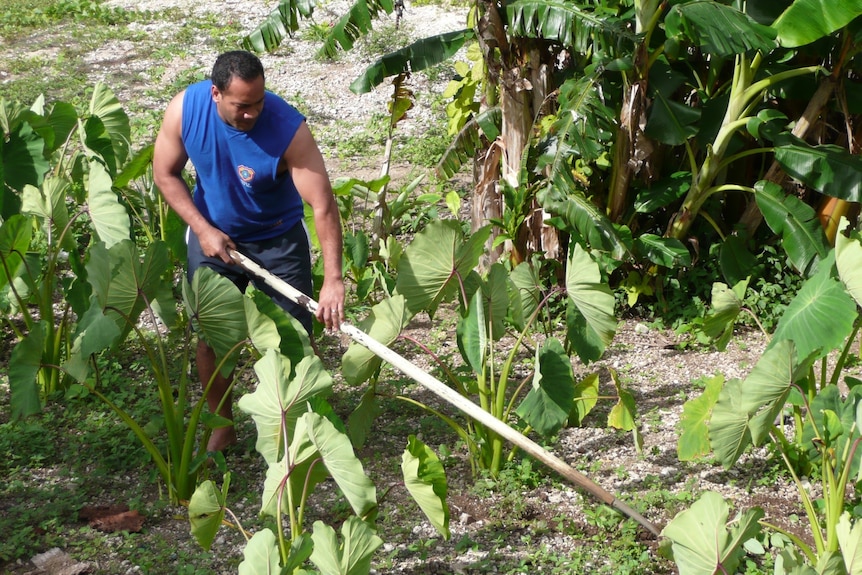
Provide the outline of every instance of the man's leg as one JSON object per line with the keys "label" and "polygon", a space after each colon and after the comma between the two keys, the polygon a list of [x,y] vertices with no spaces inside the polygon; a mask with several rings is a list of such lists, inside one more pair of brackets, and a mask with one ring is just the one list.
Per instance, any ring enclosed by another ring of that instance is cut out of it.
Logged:
{"label": "man's leg", "polygon": [[[205,391],[210,380],[215,375],[206,397],[210,411],[233,421],[232,400],[232,394],[228,392],[232,380],[216,372],[215,355],[213,349],[200,339],[197,346],[196,359],[199,378]],[[237,442],[235,427],[231,426],[213,429],[207,447],[207,451],[220,451]]]}

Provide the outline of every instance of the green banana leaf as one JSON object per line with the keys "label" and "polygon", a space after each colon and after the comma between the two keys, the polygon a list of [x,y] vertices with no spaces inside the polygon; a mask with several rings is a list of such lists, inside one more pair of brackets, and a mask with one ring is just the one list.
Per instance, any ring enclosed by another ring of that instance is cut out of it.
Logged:
{"label": "green banana leaf", "polygon": [[451,300],[458,292],[462,281],[466,279],[478,262],[490,232],[489,226],[481,228],[465,241],[460,222],[452,220],[437,220],[432,222],[416,236],[399,260],[396,291],[404,297],[407,309],[414,315],[420,311],[425,311],[432,317],[440,303]]}
{"label": "green banana leaf", "polygon": [[437,175],[442,179],[449,179],[460,170],[463,164],[473,159],[477,151],[486,145],[484,138],[491,142],[497,139],[501,132],[502,112],[500,107],[492,107],[481,112],[469,120],[465,124],[455,137],[453,141],[444,152],[435,169]]}
{"label": "green banana leaf", "polygon": [[606,214],[587,198],[567,171],[561,170],[555,173],[550,185],[538,192],[537,198],[541,206],[548,212],[561,218],[565,225],[565,230],[584,238],[591,248],[608,251],[615,260],[624,260],[630,250]]}
{"label": "green banana leaf", "polygon": [[371,91],[388,77],[395,76],[407,72],[415,73],[433,66],[450,59],[463,46],[466,41],[474,38],[474,33],[472,29],[464,29],[418,40],[406,47],[383,56],[370,65],[362,74],[351,83],[350,90],[355,93],[360,95]]}
{"label": "green banana leaf", "polygon": [[334,23],[324,40],[323,47],[319,50],[318,55],[327,58],[334,58],[339,48],[346,51],[351,49],[356,40],[369,33],[372,29],[372,20],[380,17],[381,13],[391,14],[395,8],[392,0],[357,0],[349,9],[347,13]]}
{"label": "green banana leaf", "polygon": [[862,305],[862,234],[855,230],[848,232],[849,222],[846,218],[842,217],[839,223],[839,232],[836,236],[835,251],[835,261],[839,276],[849,293],[854,299],[858,305]]}
{"label": "green banana leaf", "polygon": [[862,14],[862,0],[796,0],[773,22],[772,27],[776,30],[780,44],[786,47],[796,47],[806,45],[826,36],[845,26]]}
{"label": "green banana leaf", "polygon": [[689,250],[683,245],[681,241],[674,238],[666,238],[658,236],[654,234],[644,233],[634,239],[634,251],[643,256],[647,260],[653,263],[672,269],[691,265],[691,256]]}
{"label": "green banana leaf", "polygon": [[775,140],[775,159],[786,173],[809,187],[829,196],[853,202],[862,202],[862,161],[857,154],[851,154],[847,149],[833,145],[824,145],[812,146],[800,139],[787,135]]}
{"label": "green banana leaf", "polygon": [[776,45],[776,31],[769,27],[759,24],[746,14],[732,7],[713,0],[696,0],[671,7],[665,18],[664,23],[668,37],[689,40],[710,55],[729,57],[752,51],[770,52]]}
{"label": "green banana leaf", "polygon": [[571,48],[580,53],[589,52],[593,48],[616,45],[622,40],[634,45],[635,41],[634,36],[623,24],[621,20],[610,18],[605,14],[600,15],[584,9],[582,4],[560,0],[518,0],[506,4],[510,35],[551,40]]}
{"label": "green banana leaf", "polygon": [[405,487],[434,527],[448,541],[451,536],[449,525],[450,512],[446,501],[448,489],[444,467],[434,452],[414,435],[409,435],[408,440],[408,445],[403,453],[401,466]]}
{"label": "green banana leaf", "polygon": [[313,13],[314,4],[313,0],[281,0],[278,5],[257,28],[242,39],[241,44],[243,49],[260,53],[265,52],[271,52],[278,48],[283,41],[285,37],[298,30],[300,25],[300,18],[310,18]]}
{"label": "green banana leaf", "polygon": [[762,180],[755,184],[755,199],[769,227],[782,238],[782,246],[787,254],[791,265],[806,276],[812,275],[816,270],[820,261],[827,257],[830,249],[822,227],[812,208],[794,196],[785,194],[782,188],[777,184]]}

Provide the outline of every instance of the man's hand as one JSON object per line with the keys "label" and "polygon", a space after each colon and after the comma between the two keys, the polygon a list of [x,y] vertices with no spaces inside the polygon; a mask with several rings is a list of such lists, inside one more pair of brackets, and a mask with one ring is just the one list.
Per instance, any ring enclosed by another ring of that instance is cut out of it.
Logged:
{"label": "man's hand", "polygon": [[341,324],[344,320],[344,302],[345,290],[342,278],[335,280],[331,280],[325,279],[319,295],[318,308],[316,315],[317,319],[323,324],[327,330],[338,330]]}
{"label": "man's hand", "polygon": [[200,233],[196,233],[204,256],[221,259],[225,263],[230,265],[234,264],[234,260],[230,257],[230,251],[236,250],[236,246],[229,236],[217,228],[212,226],[208,226]]}

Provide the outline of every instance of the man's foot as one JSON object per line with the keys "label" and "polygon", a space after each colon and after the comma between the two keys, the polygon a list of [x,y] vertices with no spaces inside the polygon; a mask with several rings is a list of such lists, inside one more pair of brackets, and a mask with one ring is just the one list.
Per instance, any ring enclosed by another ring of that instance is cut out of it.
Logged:
{"label": "man's foot", "polygon": [[222,451],[238,442],[236,432],[233,426],[218,428],[213,430],[207,445],[207,451]]}

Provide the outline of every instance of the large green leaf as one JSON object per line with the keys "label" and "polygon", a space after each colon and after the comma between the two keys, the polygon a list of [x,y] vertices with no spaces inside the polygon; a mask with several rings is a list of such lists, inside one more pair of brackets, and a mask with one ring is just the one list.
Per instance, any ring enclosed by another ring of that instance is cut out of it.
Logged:
{"label": "large green leaf", "polygon": [[291,364],[295,366],[305,357],[314,353],[309,337],[305,329],[299,321],[274,302],[269,296],[250,285],[247,291],[251,296],[244,299],[246,320],[251,341],[261,355],[265,354],[269,349],[275,349],[290,360]]}
{"label": "large green leaf", "polygon": [[608,251],[614,259],[622,260],[628,252],[626,245],[607,215],[588,199],[575,183],[569,172],[561,170],[556,172],[550,185],[538,193],[537,198],[542,207],[550,213],[561,217],[565,223],[568,231],[584,238],[591,248]]}
{"label": "large green leaf", "polygon": [[455,175],[461,168],[463,164],[473,160],[479,150],[486,145],[485,140],[493,142],[501,132],[502,113],[500,107],[491,107],[481,112],[466,122],[442,156],[435,169],[438,176],[442,179],[448,179]]}
{"label": "large green leaf", "polygon": [[580,53],[588,52],[592,48],[616,45],[621,39],[627,39],[632,46],[635,38],[621,23],[605,14],[598,14],[583,8],[583,4],[558,0],[517,0],[506,5],[510,33],[514,36],[539,37],[555,41]]}
{"label": "large green leaf", "polygon": [[218,489],[214,482],[210,480],[206,480],[196,488],[189,502],[189,516],[191,524],[191,531],[196,540],[203,548],[209,550],[225,516],[225,506],[226,502],[225,493]]}
{"label": "large green leaf", "polygon": [[710,445],[707,423],[711,415],[713,407],[718,400],[721,389],[725,381],[723,375],[719,374],[706,380],[704,391],[700,396],[685,402],[680,423],[681,433],[678,441],[677,450],[678,457],[682,461],[689,461],[708,454]]}
{"label": "large green leaf", "polygon": [[775,141],[775,159],[786,173],[806,185],[826,195],[854,202],[862,202],[862,159],[844,148],[836,145],[824,145],[812,146],[798,138],[787,136]]}
{"label": "large green leaf", "polygon": [[[123,165],[129,154],[131,132],[130,121],[121,104],[111,90],[103,82],[98,82],[94,87],[93,94],[90,102],[89,111],[92,115],[99,118],[111,142],[114,169],[112,175]],[[109,167],[113,163],[108,162]]]}
{"label": "large green leaf", "polygon": [[[372,307],[370,313],[359,325],[359,329],[366,333],[373,339],[387,346],[393,343],[410,320],[413,315],[405,308],[405,301],[403,296],[397,294],[392,297],[383,300]],[[364,346],[356,342],[352,342],[342,358],[342,372],[346,382],[352,385],[358,385],[369,379],[379,367],[382,361],[379,357]]]}
{"label": "large green leaf", "polygon": [[816,269],[820,260],[824,259],[829,252],[829,247],[821,225],[812,208],[794,196],[785,194],[782,188],[777,184],[761,180],[755,184],[755,199],[769,227],[782,237],[782,245],[792,265],[805,275],[811,275]]}
{"label": "large green leaf", "polygon": [[846,572],[851,575],[858,575],[862,574],[862,520],[857,519],[852,521],[849,513],[845,511],[840,518],[836,530],[837,537],[844,561]]}
{"label": "large green leaf", "polygon": [[704,319],[703,328],[704,333],[715,342],[718,351],[724,351],[732,335],[736,320],[742,308],[742,303],[748,284],[748,278],[736,284],[731,290],[726,284],[719,282],[713,283],[711,298],[711,309]]}
{"label": "large green leaf", "polygon": [[362,75],[353,81],[350,86],[351,91],[357,94],[363,94],[369,92],[383,82],[385,78],[398,75],[407,72],[417,72],[431,67],[450,59],[464,44],[469,39],[474,38],[474,32],[470,29],[465,29],[418,40],[406,47],[381,57],[365,70]]}
{"label": "large green leaf", "polygon": [[580,245],[575,244],[567,264],[566,273],[568,344],[585,363],[599,359],[613,338],[616,330],[616,319],[614,315],[614,297],[608,285],[603,283],[598,265]]}
{"label": "large green leaf", "polygon": [[[858,304],[862,307],[862,235],[857,231],[853,230],[848,233],[849,221],[842,216],[839,226],[839,232],[836,236],[835,245],[835,261],[839,276],[850,294]],[[0,250],[2,250],[2,243],[0,243]]]}
{"label": "large green leaf", "polygon": [[671,146],[678,146],[684,143],[698,133],[702,110],[671,99],[660,92],[656,92],[655,100],[651,108],[645,131],[646,135],[664,144]]}
{"label": "large green leaf", "polygon": [[476,374],[484,377],[486,369],[486,361],[488,350],[488,330],[484,307],[482,303],[481,291],[477,291],[471,299],[466,315],[460,318],[456,327],[456,337],[459,350],[463,358]]}
{"label": "large green leaf", "polygon": [[349,438],[335,427],[329,420],[313,412],[309,412],[305,416],[308,420],[308,437],[322,458],[324,465],[333,478],[356,515],[363,518],[376,511],[377,503],[375,486],[365,473],[361,463],[355,454]]}
{"label": "large green leaf", "polygon": [[[28,122],[21,121],[19,115],[19,119],[7,119],[12,122],[13,131],[5,131],[5,139],[0,150],[2,154],[3,174],[6,185],[19,192],[27,184],[37,186],[41,185],[43,177],[50,170],[50,165],[45,156],[45,139],[33,129],[32,125]],[[26,112],[23,116],[38,122],[39,117],[31,112]],[[8,217],[12,215],[6,208],[4,199],[3,216]],[[2,192],[6,192],[5,187]]]}
{"label": "large green leaf", "polygon": [[281,0],[278,5],[256,29],[242,39],[242,47],[247,50],[258,52],[272,52],[281,44],[285,37],[299,29],[300,23],[300,18],[311,18],[315,3],[310,0]]}
{"label": "large green leaf", "polygon": [[777,32],[781,46],[796,47],[808,44],[828,35],[845,26],[862,14],[862,0],[842,0],[838,2],[831,0],[795,0],[772,25]]}
{"label": "large green leaf", "polygon": [[571,363],[561,343],[555,337],[546,340],[540,348],[536,350],[536,366],[531,389],[515,412],[540,434],[544,436],[552,435],[562,428],[569,416],[575,395],[575,386]]}
{"label": "large green leaf", "polygon": [[735,573],[740,560],[745,553],[743,543],[758,534],[760,530],[758,521],[763,515],[762,509],[757,508],[749,509],[734,521],[735,525],[728,531],[729,504],[718,493],[707,491],[688,509],[678,514],[662,531],[662,535],[670,539],[672,543],[673,557],[680,575],[713,575],[717,573]]}
{"label": "large green leaf", "polygon": [[62,147],[74,130],[78,123],[78,115],[76,109],[72,104],[64,102],[56,102],[53,106],[50,113],[46,119],[47,124],[52,128],[53,134],[53,144],[48,149],[48,151],[54,151]]}
{"label": "large green leaf", "polygon": [[279,461],[286,448],[284,441],[285,436],[292,437],[296,420],[309,409],[307,403],[315,395],[328,393],[332,386],[332,379],[323,367],[320,359],[313,355],[305,358],[295,367],[295,376],[290,378],[291,365],[289,360],[271,348],[254,366],[259,382],[254,392],[242,396],[238,402],[238,408],[251,415],[255,423],[258,437],[256,447],[266,461],[272,465]]}
{"label": "large green leaf", "polygon": [[72,347],[69,359],[63,366],[64,370],[78,381],[84,382],[90,371],[90,357],[116,344],[121,334],[121,330],[114,317],[106,316],[95,295],[91,297],[91,304],[85,313],[79,320],[72,338]]}
{"label": "large green leaf", "polygon": [[770,431],[775,419],[784,407],[794,383],[806,376],[813,361],[811,356],[798,360],[796,349],[792,341],[781,339],[765,351],[744,382],[732,380],[725,385],[714,408],[708,428],[712,447],[718,460],[727,468],[733,465],[749,444],[761,444]]}
{"label": "large green leaf", "polygon": [[446,499],[448,490],[445,472],[442,464],[434,452],[415,436],[408,436],[408,445],[403,453],[401,467],[406,488],[431,523],[446,540],[450,539],[449,520],[449,509]]}
{"label": "large green leaf", "polygon": [[195,272],[191,284],[183,281],[183,295],[187,312],[200,336],[214,349],[218,363],[229,354],[220,372],[226,376],[232,371],[238,357],[238,353],[231,353],[237,344],[247,337],[247,325],[245,319],[243,296],[231,281],[207,267],[201,267]]}
{"label": "large green leaf", "polygon": [[372,31],[372,20],[381,16],[382,13],[391,14],[394,8],[393,0],[356,0],[339,20],[333,24],[328,33],[318,54],[326,58],[334,58],[339,48],[343,50],[350,50],[357,39]]}
{"label": "large green leaf", "polygon": [[751,433],[749,427],[750,415],[742,409],[742,381],[738,379],[730,379],[721,390],[718,400],[714,406],[708,424],[708,435],[712,449],[718,461],[723,464],[725,468],[730,468],[738,459],[751,443]]}
{"label": "large green leaf", "polygon": [[321,575],[365,575],[369,572],[373,553],[383,542],[365,522],[356,517],[349,517],[341,527],[342,540],[340,544],[333,528],[320,521],[314,522],[312,538],[314,542],[314,549],[310,558],[312,562],[320,571]]}
{"label": "large green leaf", "polygon": [[776,34],[775,30],[757,23],[746,14],[734,8],[712,0],[696,0],[671,7],[664,22],[668,37],[685,38],[694,43],[707,53],[717,56],[731,57],[737,54],[753,51],[770,52],[776,45]]}
{"label": "large green leaf", "polygon": [[814,276],[808,279],[788,306],[779,322],[770,345],[782,339],[793,340],[801,359],[815,352],[818,357],[824,357],[836,349],[840,348],[851,332],[857,315],[855,302],[845,289],[843,284],[830,273],[831,265],[823,265]]}
{"label": "large green leaf", "polygon": [[107,251],[100,246],[91,249],[90,260],[87,265],[88,279],[99,302],[106,315],[115,321],[121,332],[118,342],[123,340],[137,322],[138,317],[147,306],[158,297],[165,283],[164,276],[172,265],[165,244],[157,241],[149,245],[143,259],[139,256],[137,248],[131,240],[125,240],[114,245]]}
{"label": "large green leaf", "polygon": [[539,260],[535,260],[522,262],[516,266],[509,276],[517,295],[521,309],[521,314],[525,322],[530,319],[533,315],[544,298],[545,285],[539,274]]}
{"label": "large green leaf", "polygon": [[238,568],[238,575],[280,575],[282,571],[280,565],[280,554],[275,534],[269,529],[262,529],[254,534],[243,549],[243,559]]}
{"label": "large green leaf", "polygon": [[451,299],[458,291],[460,284],[459,278],[464,279],[477,264],[490,231],[488,227],[482,228],[465,241],[459,222],[451,220],[437,220],[432,222],[414,238],[399,261],[396,287],[397,293],[403,295],[407,309],[413,314],[425,310],[432,316],[441,302]]}
{"label": "large green leaf", "polygon": [[[47,236],[50,240],[52,246],[56,246],[70,219],[66,203],[66,199],[70,183],[66,178],[50,176],[43,181],[41,188],[29,185],[25,186],[22,195],[22,213],[36,216],[41,220]],[[72,234],[67,234],[63,237],[62,248],[68,251],[74,250],[76,246]]]}
{"label": "large green leaf", "polygon": [[17,343],[12,350],[9,360],[8,377],[11,394],[11,411],[13,418],[21,418],[41,412],[40,390],[36,378],[41,366],[42,352],[44,347],[46,327],[44,321],[34,325],[30,333]]}
{"label": "large green leaf", "polygon": [[30,241],[32,236],[32,226],[27,219],[20,215],[16,214],[2,223],[0,227],[0,288],[6,286],[16,275],[24,260],[24,256],[29,248]]}
{"label": "large green leaf", "polygon": [[91,161],[88,183],[88,205],[92,224],[97,235],[109,248],[115,244],[131,238],[131,226],[128,214],[112,188],[112,180],[110,175],[103,165],[97,161]]}
{"label": "large green leaf", "polygon": [[638,236],[634,241],[634,249],[647,260],[653,263],[669,268],[674,269],[685,266],[690,266],[691,262],[691,255],[687,248],[678,240],[674,238],[665,238],[649,233],[645,233]]}

